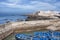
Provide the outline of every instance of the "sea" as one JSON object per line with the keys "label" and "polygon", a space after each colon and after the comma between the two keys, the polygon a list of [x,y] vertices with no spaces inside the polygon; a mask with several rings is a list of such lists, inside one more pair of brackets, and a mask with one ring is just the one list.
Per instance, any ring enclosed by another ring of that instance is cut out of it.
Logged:
{"label": "sea", "polygon": [[0,14],[0,24],[3,24],[7,22],[7,21],[16,22],[18,20],[16,19],[23,20],[24,20],[28,17],[26,16],[17,15],[9,14]]}

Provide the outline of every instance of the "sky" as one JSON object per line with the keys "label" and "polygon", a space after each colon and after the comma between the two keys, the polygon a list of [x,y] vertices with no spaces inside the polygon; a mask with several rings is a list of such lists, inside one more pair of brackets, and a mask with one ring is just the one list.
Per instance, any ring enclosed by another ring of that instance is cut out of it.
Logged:
{"label": "sky", "polygon": [[24,13],[36,11],[41,10],[46,10],[44,11],[49,10],[60,11],[60,0],[0,0],[0,13]]}

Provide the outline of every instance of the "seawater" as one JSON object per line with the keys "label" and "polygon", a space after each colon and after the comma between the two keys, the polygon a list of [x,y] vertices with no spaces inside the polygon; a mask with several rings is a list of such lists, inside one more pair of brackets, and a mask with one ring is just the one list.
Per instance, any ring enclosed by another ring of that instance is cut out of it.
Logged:
{"label": "seawater", "polygon": [[0,24],[3,24],[7,22],[5,21],[11,21],[15,22],[17,19],[24,20],[28,17],[25,16],[0,16]]}

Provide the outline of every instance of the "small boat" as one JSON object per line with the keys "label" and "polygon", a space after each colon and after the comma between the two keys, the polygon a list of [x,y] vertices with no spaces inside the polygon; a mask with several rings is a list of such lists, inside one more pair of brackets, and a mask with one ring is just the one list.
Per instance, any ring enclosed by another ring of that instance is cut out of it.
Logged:
{"label": "small boat", "polygon": [[[16,34],[15,36],[16,40],[60,40],[60,32],[53,31],[49,31],[45,32],[41,31],[42,32],[33,32],[33,35],[23,34]],[[27,37],[27,35],[28,35],[28,36]]]}

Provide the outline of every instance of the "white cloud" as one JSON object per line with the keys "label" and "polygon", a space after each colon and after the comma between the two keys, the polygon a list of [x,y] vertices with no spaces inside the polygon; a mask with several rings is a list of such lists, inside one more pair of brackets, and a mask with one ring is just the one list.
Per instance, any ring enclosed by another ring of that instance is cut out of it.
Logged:
{"label": "white cloud", "polygon": [[40,9],[47,10],[45,9],[50,10],[57,8],[55,7],[57,6],[51,5],[53,4],[43,2],[37,1],[31,1],[31,3],[29,4],[31,4],[37,8]]}
{"label": "white cloud", "polygon": [[13,3],[9,3],[1,2],[0,4],[4,5],[11,8],[16,8],[27,9],[25,10],[30,9],[31,9],[35,8],[31,5],[20,5]]}
{"label": "white cloud", "polygon": [[[29,4],[17,4],[18,2],[21,2],[22,0],[8,0],[8,2],[11,2],[11,3],[7,3],[7,2],[0,2],[0,4],[7,6],[7,7],[10,7],[10,8],[19,8],[19,9],[23,9],[23,10],[55,10],[57,8],[57,6],[59,6],[59,3],[57,3],[55,5],[53,5],[49,3],[46,3],[46,2],[40,2],[40,1],[30,1],[30,3]],[[51,0],[48,0],[48,1],[51,1]],[[45,0],[46,1],[46,0]],[[57,4],[58,4],[58,5]]]}
{"label": "white cloud", "polygon": [[25,0],[7,0],[8,3],[11,3],[20,4],[25,2]]}

